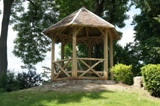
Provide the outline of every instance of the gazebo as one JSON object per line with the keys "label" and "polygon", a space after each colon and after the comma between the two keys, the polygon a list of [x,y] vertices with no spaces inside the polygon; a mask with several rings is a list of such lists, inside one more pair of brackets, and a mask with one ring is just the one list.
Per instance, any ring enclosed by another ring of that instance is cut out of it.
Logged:
{"label": "gazebo", "polygon": [[[42,33],[46,35],[50,38],[52,39],[52,50],[51,71],[51,79],[52,81],[66,79],[95,79],[108,80],[109,72],[108,65],[110,62],[110,67],[114,66],[113,65],[113,40],[119,40],[120,38],[116,31],[114,26],[90,11],[83,7],[78,10],[74,12],[55,24],[48,28],[43,31]],[[92,56],[93,46],[96,44],[103,44],[104,46],[104,58],[96,58]],[[78,44],[82,44],[87,48],[88,56],[86,57],[78,57],[77,52],[77,45],[80,45]],[[61,43],[61,60],[55,61],[55,49],[55,44],[57,43]],[[72,46],[72,56],[69,58],[65,58],[64,59],[65,55],[64,49],[66,44],[71,44]],[[95,70],[97,65],[98,65],[101,64],[102,66],[101,70]],[[111,75],[111,79],[113,79],[112,73]]]}

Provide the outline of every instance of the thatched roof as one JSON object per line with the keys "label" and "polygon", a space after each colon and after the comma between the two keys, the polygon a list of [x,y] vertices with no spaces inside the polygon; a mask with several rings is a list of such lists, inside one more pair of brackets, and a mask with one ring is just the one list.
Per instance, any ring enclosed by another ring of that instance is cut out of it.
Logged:
{"label": "thatched roof", "polygon": [[[83,7],[78,10],[74,12],[60,21],[48,28],[41,33],[43,33],[48,36],[50,37],[56,33],[56,32],[60,32],[65,34],[69,34],[69,32],[73,26],[77,26],[87,28],[91,31],[88,32],[92,32],[91,35],[99,34],[99,30],[98,32],[97,28],[101,28],[103,29],[108,28],[112,34],[113,35],[113,39],[118,40],[119,38],[119,37],[116,31],[114,26],[108,22],[98,16],[90,11]],[[83,30],[87,30],[86,29],[82,29],[80,33],[84,35]],[[60,30],[64,29],[63,30],[63,31]]]}

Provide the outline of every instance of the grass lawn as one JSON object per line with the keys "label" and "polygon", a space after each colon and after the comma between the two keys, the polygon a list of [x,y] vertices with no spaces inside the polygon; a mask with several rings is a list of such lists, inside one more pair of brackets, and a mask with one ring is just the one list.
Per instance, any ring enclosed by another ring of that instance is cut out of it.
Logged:
{"label": "grass lawn", "polygon": [[0,96],[0,106],[160,106],[160,99],[156,99],[151,97],[145,97],[145,95],[136,93],[137,92],[118,91],[110,91],[84,92],[68,92],[50,91],[40,91],[42,92],[34,91],[30,91],[24,90],[20,91],[19,91],[7,93],[1,93]]}

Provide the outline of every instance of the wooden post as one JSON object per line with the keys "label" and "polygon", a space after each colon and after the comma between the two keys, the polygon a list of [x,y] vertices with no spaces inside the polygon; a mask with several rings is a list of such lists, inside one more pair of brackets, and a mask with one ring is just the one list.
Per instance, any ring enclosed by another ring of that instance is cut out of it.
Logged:
{"label": "wooden post", "polygon": [[76,41],[77,43],[76,38],[76,34],[77,34],[76,30],[77,32],[76,28],[73,28],[72,42],[72,48],[73,46],[72,50],[73,49],[72,53],[73,57],[72,62],[72,76],[74,79],[77,78],[77,62],[76,55],[77,57],[76,48]]}
{"label": "wooden post", "polygon": [[107,33],[108,30],[106,28],[104,35],[105,33],[104,38],[104,79],[107,80],[108,78],[108,31]]}
{"label": "wooden post", "polygon": [[62,40],[61,45],[61,60],[64,59],[64,40]]}
{"label": "wooden post", "polygon": [[52,46],[51,59],[52,57],[51,62],[51,81],[53,81],[55,77],[54,72],[54,63],[53,62],[55,58],[55,39],[56,38],[52,37]]}
{"label": "wooden post", "polygon": [[[110,37],[110,50],[109,48],[110,52],[110,68],[112,68],[114,63],[113,62],[113,39],[111,33],[109,33]],[[111,80],[114,80],[112,71],[111,74]]]}
{"label": "wooden post", "polygon": [[[92,47],[91,42],[89,42],[88,47],[88,58],[91,58],[92,52]],[[88,63],[89,65],[90,67],[91,65],[91,61],[90,59]]]}
{"label": "wooden post", "polygon": [[[64,42],[65,44],[64,39],[62,39],[61,44],[61,60],[65,59],[64,58],[64,47],[65,46]],[[64,60],[62,63],[62,68],[64,65]]]}

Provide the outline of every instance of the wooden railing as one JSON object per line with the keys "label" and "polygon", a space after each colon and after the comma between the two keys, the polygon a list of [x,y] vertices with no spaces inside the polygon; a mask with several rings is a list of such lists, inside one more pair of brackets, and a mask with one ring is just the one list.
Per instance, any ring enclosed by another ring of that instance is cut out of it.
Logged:
{"label": "wooden railing", "polygon": [[[104,59],[96,58],[76,58],[77,60],[77,68],[76,73],[77,71],[77,78],[75,79],[101,79],[105,78],[102,76],[104,75],[103,68],[102,69],[98,71],[96,67],[101,64],[102,64],[101,67],[103,67],[103,65]],[[72,77],[72,57],[71,59],[67,59],[56,61],[53,62],[54,66],[54,72],[55,76],[54,80],[62,79],[66,78],[64,79],[71,79]]]}
{"label": "wooden railing", "polygon": [[77,71],[78,75],[78,78],[81,79],[103,79],[103,71],[101,70],[97,71],[99,70],[95,70],[96,68],[95,67],[99,65],[99,64],[104,62],[104,59],[94,58],[77,58],[77,59],[79,63],[77,64],[81,64],[82,68],[81,69]]}
{"label": "wooden railing", "polygon": [[58,79],[59,78],[66,78],[64,77],[70,78],[71,76],[71,65],[72,61],[71,60],[73,59],[64,59],[62,60],[55,61],[51,64],[54,64],[54,75],[55,73],[54,77],[55,76],[54,80]]}

